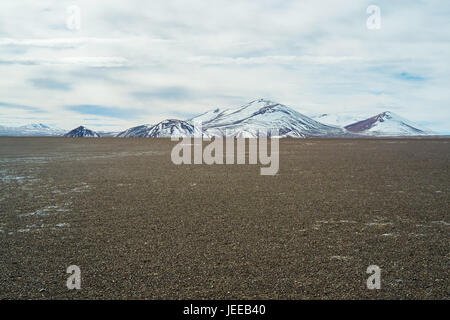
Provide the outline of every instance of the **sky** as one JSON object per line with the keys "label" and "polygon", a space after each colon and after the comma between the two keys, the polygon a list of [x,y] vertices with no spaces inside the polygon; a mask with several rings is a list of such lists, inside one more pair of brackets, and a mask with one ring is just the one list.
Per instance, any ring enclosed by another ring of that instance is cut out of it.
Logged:
{"label": "sky", "polygon": [[[116,131],[143,124],[153,124],[168,118],[187,119],[211,109],[237,107],[259,98],[263,98],[287,105],[306,115],[329,113],[352,113],[370,116],[388,110],[440,133],[450,133],[450,2],[446,0],[361,0],[357,1],[339,0],[175,0],[71,0],[17,0],[0,2],[0,125],[11,126],[42,123],[69,129],[82,125],[101,131]],[[371,5],[379,7],[379,19]]]}

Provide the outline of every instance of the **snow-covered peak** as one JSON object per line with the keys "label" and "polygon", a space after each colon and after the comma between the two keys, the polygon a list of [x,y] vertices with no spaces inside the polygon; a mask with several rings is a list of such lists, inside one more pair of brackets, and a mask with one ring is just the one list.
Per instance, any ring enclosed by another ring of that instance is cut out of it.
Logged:
{"label": "snow-covered peak", "polygon": [[50,129],[50,127],[44,124],[40,123],[38,124],[32,124],[21,126],[21,128],[26,129]]}
{"label": "snow-covered peak", "polygon": [[165,120],[152,127],[148,132],[147,137],[180,137],[193,136],[197,136],[201,137],[202,135],[201,131],[196,127],[192,124],[185,121],[173,119],[168,119],[170,120]]}
{"label": "snow-covered peak", "polygon": [[228,125],[237,121],[241,121],[252,116],[257,113],[263,108],[268,107],[281,106],[280,104],[264,99],[258,99],[237,108],[223,109],[224,110],[218,109],[212,110],[190,120],[192,122],[202,122],[204,128],[213,126]]}
{"label": "snow-covered peak", "polygon": [[60,136],[64,134],[65,130],[56,127],[43,124],[39,123],[40,124],[30,124],[17,127],[0,126],[0,135],[5,136]]}
{"label": "snow-covered peak", "polygon": [[116,137],[126,138],[129,137],[145,137],[147,133],[152,127],[151,125],[143,125],[139,126],[133,127],[117,134]]}
{"label": "snow-covered peak", "polygon": [[237,108],[225,110],[221,115],[221,119],[216,119],[215,124],[216,126],[220,124],[231,123],[236,121],[243,120],[250,117],[254,114],[258,112],[263,108],[271,106],[271,107],[278,106],[279,104],[268,100],[262,99],[258,99],[260,100],[255,100],[247,104]]}
{"label": "snow-covered peak", "polygon": [[117,137],[154,137],[163,138],[177,137],[202,136],[202,132],[196,127],[191,123],[186,121],[173,119],[169,119],[161,122],[153,126],[145,125],[131,128],[117,135]]}
{"label": "snow-covered peak", "polygon": [[434,134],[432,131],[406,119],[390,111],[386,111],[375,116],[369,118],[346,126],[345,128],[350,132],[369,135],[384,136],[403,136],[426,135],[430,135]]}
{"label": "snow-covered peak", "polygon": [[81,126],[72,130],[63,136],[66,137],[90,137],[88,138],[95,137],[100,137],[100,135],[96,132],[89,129],[83,126]]}
{"label": "snow-covered peak", "polygon": [[302,114],[287,106],[265,99],[259,99],[237,108],[220,111],[215,110],[192,119],[192,122],[207,119],[209,120],[203,123],[203,128],[209,136],[215,136],[256,137],[270,133],[268,131],[274,129],[279,130],[280,136],[299,137],[336,135],[344,132],[342,129],[322,124]]}

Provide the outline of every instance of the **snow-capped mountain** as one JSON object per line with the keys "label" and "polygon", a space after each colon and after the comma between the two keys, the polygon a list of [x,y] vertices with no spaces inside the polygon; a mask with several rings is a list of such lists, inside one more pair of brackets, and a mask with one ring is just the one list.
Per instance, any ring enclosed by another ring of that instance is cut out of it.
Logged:
{"label": "snow-capped mountain", "polygon": [[152,127],[151,125],[143,125],[139,126],[133,127],[117,134],[116,137],[126,138],[137,137],[146,137],[148,132]]}
{"label": "snow-capped mountain", "polygon": [[285,105],[263,99],[259,99],[237,108],[223,109],[215,109],[185,121],[171,119],[165,120],[155,125],[143,125],[131,128],[117,134],[110,132],[96,132],[81,126],[65,134],[65,130],[42,124],[34,124],[18,127],[12,127],[0,126],[0,136],[56,136],[77,137],[148,137],[159,138],[203,136],[210,137],[259,137],[273,134],[270,130],[278,130],[278,137],[284,137],[305,138],[310,137],[346,137],[369,136],[401,136],[432,135],[436,134],[431,131],[388,111],[369,117],[362,113],[320,114],[309,117]]}
{"label": "snow-capped mountain", "polygon": [[125,131],[118,134],[117,137],[147,137],[162,138],[179,137],[202,136],[202,132],[192,124],[186,121],[170,119],[171,120],[165,120],[153,126],[149,125],[144,125],[131,128]]}
{"label": "snow-capped mountain", "polygon": [[32,124],[16,127],[0,126],[0,136],[62,136],[65,132],[65,130],[55,127],[43,124]]}
{"label": "snow-capped mountain", "polygon": [[365,113],[364,114],[360,113],[350,113],[329,113],[313,115],[309,116],[313,119],[324,124],[340,127],[344,127],[351,124],[370,118],[371,114]]}
{"label": "snow-capped mountain", "polygon": [[253,137],[264,136],[266,132],[270,135],[269,129],[278,129],[280,137],[310,137],[333,136],[345,135],[345,131],[340,128],[323,124],[308,117],[284,105],[263,99],[259,99],[251,102],[248,104],[235,109],[227,109],[223,110],[217,109],[203,114],[197,117],[190,119],[190,123],[202,122],[204,132],[209,136]]}
{"label": "snow-capped mountain", "polygon": [[350,132],[359,134],[375,136],[406,136],[429,135],[436,134],[430,130],[408,120],[390,111],[386,111],[377,115],[361,121],[345,126],[345,129]]}
{"label": "snow-capped mountain", "polygon": [[63,136],[66,137],[86,137],[90,138],[99,137],[101,136],[96,132],[86,128],[87,127],[81,126],[72,130]]}

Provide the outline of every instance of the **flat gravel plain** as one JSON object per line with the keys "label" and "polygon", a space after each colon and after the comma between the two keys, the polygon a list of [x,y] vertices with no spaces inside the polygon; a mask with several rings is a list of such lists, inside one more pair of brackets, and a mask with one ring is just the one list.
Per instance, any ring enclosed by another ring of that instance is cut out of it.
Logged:
{"label": "flat gravel plain", "polygon": [[[130,139],[4,138],[0,139],[0,299],[450,299],[449,265],[450,187],[450,139],[286,139],[280,141],[280,170],[276,176],[260,176],[260,165],[173,165],[170,155],[174,143],[167,139]],[[371,264],[381,267],[381,290],[366,289],[367,269]],[[81,268],[81,290],[68,290],[66,268],[75,264]]]}

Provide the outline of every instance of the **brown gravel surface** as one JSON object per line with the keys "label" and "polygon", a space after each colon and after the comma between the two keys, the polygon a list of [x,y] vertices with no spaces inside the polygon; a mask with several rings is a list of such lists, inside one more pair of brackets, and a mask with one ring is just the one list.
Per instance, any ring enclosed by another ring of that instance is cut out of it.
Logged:
{"label": "brown gravel surface", "polygon": [[[169,156],[174,142],[164,139],[122,139],[0,138],[0,299],[330,299],[448,299],[450,291],[449,273],[450,139],[373,139],[367,140],[287,139],[280,142],[280,170],[277,176],[260,176],[259,165],[173,165]],[[380,265],[382,289],[370,291],[366,287],[366,270],[369,265]],[[82,276],[81,290],[68,291],[66,268],[71,265],[80,265]]]}

